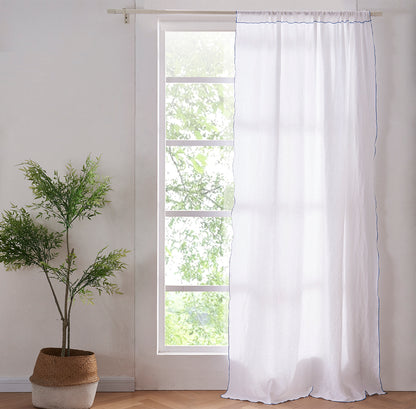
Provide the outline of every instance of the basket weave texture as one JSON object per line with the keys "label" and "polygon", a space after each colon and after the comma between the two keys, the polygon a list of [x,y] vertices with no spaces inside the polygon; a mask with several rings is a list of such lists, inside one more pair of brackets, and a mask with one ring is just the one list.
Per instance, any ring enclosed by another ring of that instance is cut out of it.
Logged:
{"label": "basket weave texture", "polygon": [[35,366],[33,374],[30,378],[31,383],[43,386],[73,386],[97,382],[99,378],[97,374],[97,364],[94,352],[71,349],[69,357],[60,357],[61,348],[43,348],[39,354]]}

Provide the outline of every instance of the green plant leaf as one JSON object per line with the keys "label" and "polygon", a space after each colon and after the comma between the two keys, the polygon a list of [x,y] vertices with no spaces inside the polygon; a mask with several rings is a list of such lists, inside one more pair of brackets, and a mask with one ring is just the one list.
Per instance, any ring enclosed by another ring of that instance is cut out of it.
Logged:
{"label": "green plant leaf", "polygon": [[46,219],[55,218],[60,224],[64,225],[66,230],[70,228],[75,220],[85,218],[90,219],[94,216],[100,213],[99,209],[103,208],[108,202],[105,198],[110,189],[110,178],[99,178],[97,171],[99,164],[100,158],[92,159],[89,155],[85,163],[80,171],[75,170],[70,163],[66,167],[66,173],[62,178],[57,171],[54,171],[52,177],[37,163],[31,160],[26,161],[22,163],[22,170],[26,178],[31,183],[30,187],[34,195],[35,201],[30,207],[38,211],[38,216]]}
{"label": "green plant leaf", "polygon": [[31,266],[35,265],[42,267],[43,263],[48,263],[57,256],[57,250],[61,247],[62,241],[62,232],[50,232],[46,227],[35,222],[27,210],[23,208],[12,207],[12,209],[3,212],[0,222],[0,261],[9,269],[18,269],[24,266]]}

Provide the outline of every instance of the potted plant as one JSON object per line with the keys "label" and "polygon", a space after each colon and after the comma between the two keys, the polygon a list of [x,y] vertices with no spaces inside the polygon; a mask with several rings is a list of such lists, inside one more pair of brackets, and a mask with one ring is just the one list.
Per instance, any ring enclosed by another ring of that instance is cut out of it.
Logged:
{"label": "potted plant", "polygon": [[[74,169],[71,164],[67,164],[65,176],[61,177],[56,170],[51,177],[37,162],[29,160],[22,163],[21,171],[30,183],[34,198],[33,204],[20,208],[12,204],[11,209],[3,212],[0,219],[0,261],[9,271],[25,267],[36,267],[45,277],[61,320],[62,342],[60,348],[44,348],[39,353],[31,379],[32,385],[32,402],[35,407],[59,409],[83,409],[92,407],[98,382],[97,369],[95,356],[92,352],[72,349],[70,345],[71,313],[74,301],[78,296],[92,304],[94,289],[100,295],[104,292],[108,294],[120,293],[119,286],[111,281],[115,273],[125,269],[126,265],[122,260],[128,251],[123,248],[107,252],[105,248],[99,251],[93,263],[82,271],[78,271],[76,265],[76,253],[70,242],[70,230],[77,221],[94,217],[108,202],[105,198],[110,188],[110,178],[99,178],[97,171],[100,158],[93,159],[89,156],[80,170]],[[65,287],[61,300],[55,289],[56,282]],[[62,250],[65,259],[60,263],[55,260]],[[50,226],[60,228],[53,231]]]}

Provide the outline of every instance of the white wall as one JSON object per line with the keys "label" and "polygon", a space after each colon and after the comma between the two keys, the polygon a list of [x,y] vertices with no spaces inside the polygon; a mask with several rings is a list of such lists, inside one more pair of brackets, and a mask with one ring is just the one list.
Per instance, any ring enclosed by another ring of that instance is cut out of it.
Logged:
{"label": "white wall", "polygon": [[[49,169],[62,169],[63,163],[71,159],[78,166],[89,152],[102,155],[102,173],[113,177],[112,203],[96,220],[81,224],[75,229],[73,241],[80,249],[80,262],[86,263],[102,246],[134,248],[134,26],[122,24],[121,17],[105,14],[107,8],[133,7],[132,0],[0,0],[0,209],[8,208],[10,200],[20,205],[30,200],[30,192],[15,164],[29,158],[39,161]],[[416,96],[416,3],[412,0],[360,0],[359,7],[382,10],[384,15],[375,19],[374,28],[377,56],[379,119],[379,135],[376,161],[379,226],[381,315],[380,320],[382,380],[386,390],[416,390],[416,276],[415,271],[416,217],[415,163]],[[59,321],[43,277],[35,271],[7,272],[0,266],[0,377],[22,377],[30,375],[36,354],[42,346],[59,344]],[[73,346],[93,350],[98,354],[100,376],[134,376],[134,256],[133,252],[129,257],[129,269],[118,278],[125,295],[100,297],[94,306],[78,304],[74,311]],[[147,8],[255,9],[354,9],[355,0],[336,1],[322,0],[309,1],[236,0],[225,2],[218,0],[195,1],[183,0],[149,0],[140,2]],[[137,163],[138,172],[148,172]],[[156,188],[149,186],[148,192],[154,192]]]}
{"label": "white wall", "polygon": [[[123,24],[113,16],[106,14],[106,8],[125,6],[129,2],[117,0],[84,1],[80,0],[56,1],[0,0],[0,209],[8,208],[11,201],[20,205],[26,204],[31,198],[31,193],[16,164],[30,158],[39,162],[49,170],[61,169],[69,159],[78,167],[89,153],[102,155],[101,173],[112,177],[113,191],[108,195],[112,203],[95,220],[82,222],[75,227],[71,244],[78,250],[79,265],[92,261],[96,251],[104,247],[134,249],[133,166],[134,137],[133,126],[134,79],[133,26]],[[31,375],[35,358],[41,346],[60,346],[60,322],[45,279],[36,269],[8,273],[0,266],[0,377],[19,377]],[[100,376],[134,376],[133,282],[134,276],[133,253],[128,256],[129,267],[117,280],[125,295],[98,297],[95,305],[75,304],[72,316],[72,346],[96,351]]]}
{"label": "white wall", "polygon": [[415,45],[416,33],[416,2],[412,0],[361,0],[362,7],[378,9],[384,12],[383,17],[376,18],[374,25],[374,32],[377,56],[377,65],[379,132],[377,145],[376,168],[377,174],[376,187],[378,204],[380,267],[380,300],[381,304],[380,321],[382,382],[386,390],[416,390],[416,187],[416,49]]}

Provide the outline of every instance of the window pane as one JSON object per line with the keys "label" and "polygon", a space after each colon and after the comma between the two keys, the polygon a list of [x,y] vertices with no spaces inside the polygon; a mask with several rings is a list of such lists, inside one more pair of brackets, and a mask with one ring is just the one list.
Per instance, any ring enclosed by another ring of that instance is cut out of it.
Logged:
{"label": "window pane", "polygon": [[233,186],[232,163],[233,152],[232,147],[227,146],[221,147],[216,146],[212,147],[175,147],[166,147],[165,175],[166,179],[166,210],[231,210],[233,205]]}
{"label": "window pane", "polygon": [[165,284],[170,285],[228,285],[228,274],[232,235],[231,217],[172,217],[166,219],[165,252]]}
{"label": "window pane", "polygon": [[200,76],[217,77],[234,77],[234,32],[166,32],[165,38],[166,60],[166,76],[187,76],[196,77]]}
{"label": "window pane", "polygon": [[181,345],[227,345],[228,341],[228,293],[220,292],[167,292],[165,300],[165,344],[170,346]]}
{"label": "window pane", "polygon": [[183,84],[171,83],[166,85],[166,139],[195,139],[228,140],[233,138],[234,87],[233,84]]}

